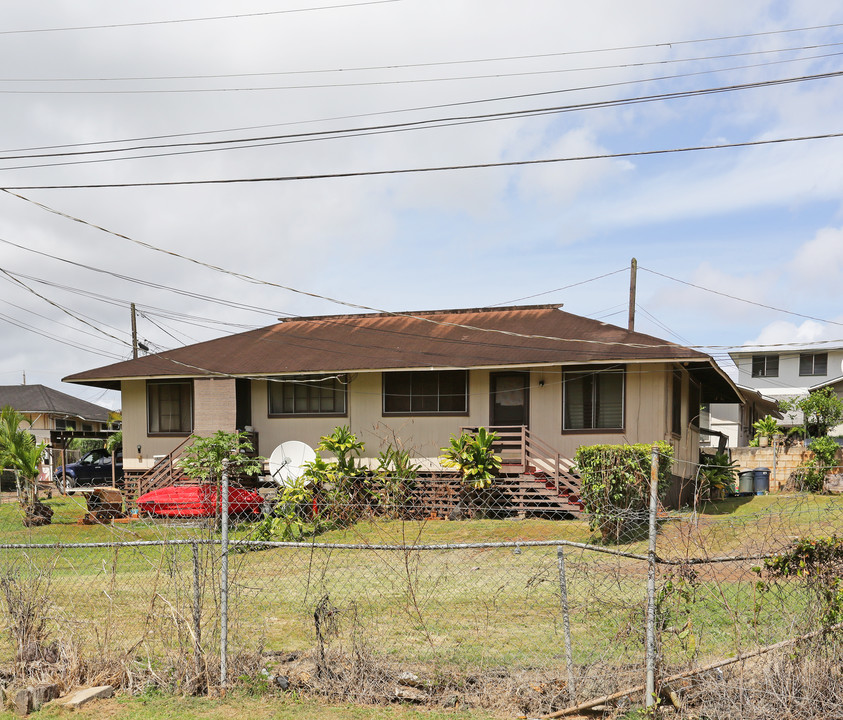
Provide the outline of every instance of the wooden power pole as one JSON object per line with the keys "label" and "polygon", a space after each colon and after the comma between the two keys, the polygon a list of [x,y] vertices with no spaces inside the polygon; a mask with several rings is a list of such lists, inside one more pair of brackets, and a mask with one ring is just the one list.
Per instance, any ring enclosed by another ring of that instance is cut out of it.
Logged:
{"label": "wooden power pole", "polygon": [[137,338],[136,315],[135,303],[130,303],[131,317],[131,323],[132,345],[133,359],[138,359],[138,342]]}
{"label": "wooden power pole", "polygon": [[629,331],[634,331],[635,317],[636,293],[637,269],[637,260],[632,257],[630,268],[630,280],[629,303],[628,328]]}

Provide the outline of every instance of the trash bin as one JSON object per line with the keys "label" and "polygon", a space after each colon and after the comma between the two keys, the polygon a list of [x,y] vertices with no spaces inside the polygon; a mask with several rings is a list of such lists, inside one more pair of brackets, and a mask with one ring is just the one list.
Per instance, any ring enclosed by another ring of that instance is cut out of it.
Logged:
{"label": "trash bin", "polygon": [[769,493],[770,469],[765,467],[760,467],[753,470],[754,479],[754,492],[757,494]]}
{"label": "trash bin", "polygon": [[750,494],[754,492],[754,470],[747,470],[739,473],[738,493],[743,494]]}

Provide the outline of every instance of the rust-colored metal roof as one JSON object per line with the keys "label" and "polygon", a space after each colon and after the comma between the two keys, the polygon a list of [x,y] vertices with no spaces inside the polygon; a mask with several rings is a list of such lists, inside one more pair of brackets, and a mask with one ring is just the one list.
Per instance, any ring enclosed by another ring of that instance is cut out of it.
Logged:
{"label": "rust-colored metal roof", "polygon": [[107,387],[119,387],[119,380],[135,378],[215,375],[248,376],[403,369],[497,367],[533,365],[670,360],[711,360],[706,354],[667,341],[562,311],[557,304],[463,310],[427,311],[396,314],[360,314],[288,319],[274,325],[70,375],[64,381]]}

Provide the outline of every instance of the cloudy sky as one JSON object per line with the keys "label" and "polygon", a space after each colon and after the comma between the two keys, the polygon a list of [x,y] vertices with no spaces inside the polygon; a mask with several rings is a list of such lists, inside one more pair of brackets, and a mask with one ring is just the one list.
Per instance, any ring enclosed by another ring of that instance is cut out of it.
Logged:
{"label": "cloudy sky", "polygon": [[[0,128],[0,384],[43,383],[113,407],[118,394],[61,384],[60,377],[131,356],[129,302],[138,304],[138,336],[155,351],[273,322],[276,317],[351,312],[345,303],[391,311],[485,306],[517,302],[560,302],[567,311],[626,325],[630,258],[639,260],[637,329],[725,356],[725,346],[843,339],[843,162],[843,138],[793,139],[843,133],[843,6],[823,0],[778,3],[764,0],[595,0],[584,4],[544,0],[276,0],[119,3],[46,0],[0,7]],[[385,175],[387,171],[468,165],[493,166]],[[221,273],[184,257],[252,278]]]}

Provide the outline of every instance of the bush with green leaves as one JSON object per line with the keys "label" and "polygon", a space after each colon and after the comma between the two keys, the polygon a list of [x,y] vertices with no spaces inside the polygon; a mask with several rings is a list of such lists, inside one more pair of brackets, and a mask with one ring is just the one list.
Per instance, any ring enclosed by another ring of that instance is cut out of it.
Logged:
{"label": "bush with green leaves", "polygon": [[[581,479],[580,495],[592,530],[599,530],[604,540],[618,542],[626,530],[646,519],[649,504],[652,444],[636,444],[632,445],[603,445],[581,446],[575,454],[576,469]],[[657,442],[658,462],[658,498],[663,499],[669,487],[671,469],[673,461],[673,449],[667,442]]]}
{"label": "bush with green leaves", "polygon": [[254,449],[245,432],[226,432],[221,430],[208,437],[192,436],[192,443],[186,448],[179,462],[179,466],[186,476],[199,482],[213,484],[221,480],[224,462],[227,461],[229,477],[258,475],[262,472],[264,458],[250,455]]}
{"label": "bush with green leaves", "polygon": [[792,415],[797,412],[801,412],[803,416],[803,426],[806,436],[821,437],[827,435],[830,429],[843,422],[843,402],[831,387],[826,387],[810,392],[807,396],[788,398],[780,401],[780,408],[785,414]]}
{"label": "bush with green leaves", "polygon": [[827,476],[835,467],[839,466],[837,458],[840,447],[834,439],[826,436],[817,438],[810,443],[809,447],[814,457],[799,466],[803,473],[803,489],[812,492],[823,492],[824,483]]}
{"label": "bush with green leaves", "polygon": [[458,436],[452,436],[448,447],[441,448],[441,461],[444,466],[459,469],[464,483],[469,484],[476,489],[483,489],[491,487],[500,470],[502,461],[500,456],[495,455],[493,448],[498,436],[493,432],[489,432],[485,427],[480,427],[476,433],[464,432]]}
{"label": "bush with green leaves", "polygon": [[735,492],[736,480],[738,473],[738,462],[730,459],[728,453],[718,452],[714,454],[700,453],[700,468],[698,490],[698,498],[705,500],[712,500],[719,499],[728,494]]}
{"label": "bush with green leaves", "polygon": [[803,580],[816,600],[820,622],[826,627],[843,621],[843,539],[834,535],[826,538],[800,539],[791,543],[785,551],[765,560],[763,567],[756,567],[752,569],[763,578],[758,584],[757,588],[762,591],[770,590],[772,585],[779,580],[794,578]]}

